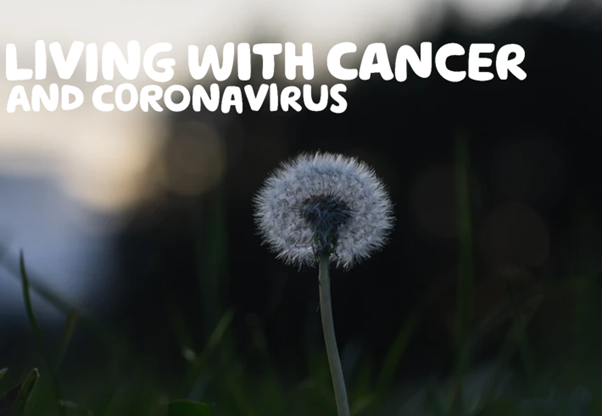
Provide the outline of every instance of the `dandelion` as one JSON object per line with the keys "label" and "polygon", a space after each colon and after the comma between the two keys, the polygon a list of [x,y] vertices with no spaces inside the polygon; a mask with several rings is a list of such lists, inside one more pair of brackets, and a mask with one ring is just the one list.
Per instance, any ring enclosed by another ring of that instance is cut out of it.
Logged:
{"label": "dandelion", "polygon": [[328,252],[331,261],[340,267],[349,268],[368,257],[376,250],[382,247],[392,226],[392,206],[383,186],[371,168],[358,160],[340,155],[318,153],[313,155],[303,154],[292,161],[284,164],[268,179],[256,198],[256,220],[264,240],[287,264],[314,265],[320,254]]}
{"label": "dandelion", "polygon": [[339,416],[349,416],[349,408],[343,375],[335,336],[331,306],[329,268],[330,263],[347,269],[367,258],[374,252],[383,247],[393,225],[392,206],[384,187],[371,168],[354,158],[326,153],[304,154],[289,162],[285,163],[269,177],[255,199],[257,224],[263,239],[277,255],[288,264],[307,265],[312,266],[319,263],[320,305],[325,341]]}

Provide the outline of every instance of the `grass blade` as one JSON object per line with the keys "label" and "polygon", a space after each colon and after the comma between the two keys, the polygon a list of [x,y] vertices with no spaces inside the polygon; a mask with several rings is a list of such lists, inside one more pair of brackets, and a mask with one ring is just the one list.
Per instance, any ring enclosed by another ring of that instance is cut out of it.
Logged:
{"label": "grass blade", "polygon": [[34,313],[29,290],[29,282],[25,266],[23,253],[21,250],[20,257],[20,268],[22,283],[23,293],[28,320],[33,332],[41,354],[47,368],[51,376],[51,380],[60,414],[65,416],[65,409],[58,404],[62,399],[61,391],[56,373],[51,360],[50,355],[47,349],[39,326]]}
{"label": "grass blade", "polygon": [[14,401],[11,412],[10,411],[10,416],[23,416],[25,413],[25,409],[30,397],[33,390],[36,384],[40,377],[40,375],[37,369],[33,369],[29,374],[25,381],[15,388],[18,393]]}
{"label": "grass blade", "polygon": [[420,321],[421,317],[419,313],[413,313],[404,324],[395,341],[388,351],[380,373],[377,380],[377,390],[379,394],[383,394],[387,391],[395,372],[398,367],[402,357],[407,348],[412,334]]}
{"label": "grass blade", "polygon": [[527,321],[526,321],[515,316],[513,320],[513,324],[507,335],[504,343],[495,361],[496,363],[496,368],[491,378],[483,391],[480,400],[479,406],[482,408],[487,405],[489,401],[493,399],[504,372],[507,368],[509,361],[519,345],[527,328]]}
{"label": "grass blade", "polygon": [[56,367],[57,371],[66,354],[67,349],[71,340],[77,322],[78,316],[76,313],[72,313],[67,316],[67,318],[61,339],[61,347],[57,361]]}
{"label": "grass blade", "polygon": [[210,356],[220,343],[224,337],[231,323],[235,313],[229,309],[220,320],[213,331],[205,348],[202,353],[197,356],[193,361],[192,367],[188,376],[188,381],[186,384],[186,389],[191,395],[195,384],[197,381],[202,371],[204,364],[209,356]]}
{"label": "grass blade", "polygon": [[227,272],[227,263],[226,218],[223,191],[220,185],[206,197],[204,207],[207,211],[197,219],[195,226],[197,230],[197,266],[200,280],[201,300],[203,307],[203,336],[210,336],[210,331],[225,311],[223,298],[224,294],[224,288],[223,279]]}
{"label": "grass blade", "polygon": [[453,392],[452,404],[450,408],[450,414],[462,414],[462,380],[467,370],[469,359],[469,348],[470,324],[472,320],[474,271],[472,218],[469,170],[470,165],[468,144],[464,131],[459,131],[456,136],[455,157],[456,198],[458,221],[458,233],[460,249],[457,301],[456,334],[456,385]]}

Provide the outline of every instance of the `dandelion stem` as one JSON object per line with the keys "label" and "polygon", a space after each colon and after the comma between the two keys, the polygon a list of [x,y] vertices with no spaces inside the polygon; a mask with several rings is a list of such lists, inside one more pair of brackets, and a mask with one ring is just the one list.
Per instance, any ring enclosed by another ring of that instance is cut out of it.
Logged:
{"label": "dandelion stem", "polygon": [[331,303],[329,267],[329,256],[326,254],[322,254],[319,260],[320,303],[321,315],[324,337],[329,365],[334,389],[336,403],[339,416],[350,416],[350,412],[344,378],[336,340]]}

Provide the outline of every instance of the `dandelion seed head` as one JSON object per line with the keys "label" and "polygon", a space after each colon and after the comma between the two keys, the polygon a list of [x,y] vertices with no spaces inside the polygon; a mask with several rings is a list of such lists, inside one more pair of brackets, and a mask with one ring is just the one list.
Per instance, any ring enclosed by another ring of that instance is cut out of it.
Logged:
{"label": "dandelion seed head", "polygon": [[331,260],[339,267],[348,268],[367,258],[375,251],[383,247],[393,226],[392,205],[382,183],[371,168],[356,159],[337,154],[317,153],[301,155],[291,161],[284,163],[267,180],[255,199],[256,208],[255,219],[264,241],[282,259],[288,264],[313,265],[320,254],[329,254]]}

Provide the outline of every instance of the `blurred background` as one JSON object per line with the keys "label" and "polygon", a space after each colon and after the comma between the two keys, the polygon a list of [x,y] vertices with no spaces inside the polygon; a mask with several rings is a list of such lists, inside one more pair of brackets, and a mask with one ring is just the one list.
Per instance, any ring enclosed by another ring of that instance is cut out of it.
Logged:
{"label": "blurred background", "polygon": [[[65,50],[74,40],[103,44],[112,40],[124,49],[129,40],[139,40],[143,48],[160,41],[171,42],[177,63],[174,83],[194,86],[186,70],[187,45],[215,45],[219,51],[225,42],[312,42],[316,67],[315,85],[336,83],[325,70],[326,52],[337,42],[352,41],[359,49],[346,66],[358,68],[364,46],[374,42],[386,42],[393,62],[398,47],[431,40],[434,49],[446,43],[518,43],[526,50],[526,80],[448,83],[436,74],[423,80],[411,73],[407,82],[372,80],[347,82],[345,114],[259,111],[238,113],[99,112],[88,102],[75,111],[0,113],[0,366],[14,369],[13,381],[41,363],[23,303],[18,264],[21,249],[34,287],[33,302],[38,319],[52,346],[59,341],[69,317],[86,315],[92,331],[78,325],[63,363],[65,384],[112,385],[111,378],[126,371],[112,354],[124,344],[144,362],[145,376],[130,368],[127,374],[140,385],[153,378],[156,397],[169,394],[202,354],[206,371],[198,370],[188,397],[212,401],[240,401],[236,386],[215,377],[224,367],[260,381],[276,375],[291,384],[302,382],[311,371],[328,372],[323,360],[316,271],[286,267],[262,246],[253,223],[252,197],[278,163],[304,151],[324,150],[356,156],[372,165],[386,184],[395,205],[396,229],[386,249],[350,272],[336,271],[333,277],[334,316],[345,367],[351,376],[364,375],[370,387],[374,369],[390,366],[391,386],[413,385],[450,376],[454,361],[454,320],[462,246],[458,231],[459,207],[469,213],[473,224],[474,316],[471,328],[479,339],[470,367],[477,369],[495,360],[513,319],[510,305],[518,305],[530,320],[528,332],[531,354],[539,368],[572,369],[570,387],[590,380],[575,368],[599,365],[597,350],[597,309],[600,297],[602,194],[599,176],[600,107],[602,63],[602,1],[553,0],[304,1],[105,1],[94,5],[73,1],[4,3],[0,17],[0,41],[18,45],[20,66],[32,67],[34,41],[60,42]],[[470,204],[458,202],[455,174],[458,131],[469,143]],[[420,317],[399,361],[387,359],[419,312]],[[71,392],[96,406],[116,391],[98,387],[87,395]],[[88,96],[97,83],[86,83],[82,64],[70,82]],[[12,84],[1,77],[0,95],[6,103]],[[452,70],[466,69],[466,58],[451,58]],[[44,84],[61,83],[51,66]],[[290,85],[277,62],[278,84]],[[138,88],[153,82],[141,76],[133,82]],[[271,369],[257,355],[258,348],[270,359]],[[233,77],[223,85],[244,85]],[[65,300],[63,307],[48,291]]]}

